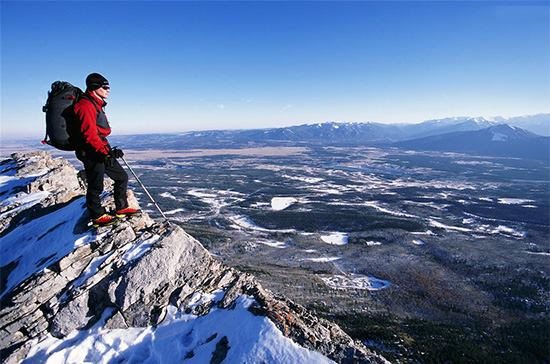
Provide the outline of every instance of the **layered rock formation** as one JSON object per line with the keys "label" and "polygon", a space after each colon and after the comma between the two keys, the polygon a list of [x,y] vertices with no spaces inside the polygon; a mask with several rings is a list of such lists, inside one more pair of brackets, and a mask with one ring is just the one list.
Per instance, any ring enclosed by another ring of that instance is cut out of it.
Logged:
{"label": "layered rock formation", "polygon": [[[107,330],[162,326],[174,312],[184,313],[194,318],[206,316],[215,311],[233,310],[244,296],[251,302],[246,308],[252,316],[262,317],[273,323],[284,336],[302,347],[337,362],[386,362],[383,358],[371,352],[360,343],[354,341],[335,324],[314,316],[300,306],[261,287],[254,277],[224,265],[213,257],[198,241],[174,224],[153,221],[146,214],[123,221],[113,226],[95,230],[88,228],[84,202],[85,189],[74,168],[65,159],[55,159],[43,152],[16,154],[0,163],[0,258],[1,280],[0,338],[1,358],[9,364],[26,359],[48,358],[52,354],[44,350],[38,354],[32,349],[48,338],[65,338],[76,330],[84,332],[92,327]],[[212,343],[210,362],[224,362],[238,346],[231,337],[216,334],[206,338],[201,344]],[[199,344],[189,347],[184,358],[192,362]],[[112,196],[105,192],[104,204],[112,206]],[[137,201],[129,190],[129,203],[137,207]]]}

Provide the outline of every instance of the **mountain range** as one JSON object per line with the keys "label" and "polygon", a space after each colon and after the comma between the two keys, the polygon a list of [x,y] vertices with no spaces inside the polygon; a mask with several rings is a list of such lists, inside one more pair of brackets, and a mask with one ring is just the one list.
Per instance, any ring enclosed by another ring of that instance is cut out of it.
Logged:
{"label": "mountain range", "polygon": [[498,124],[487,128],[471,131],[460,131],[431,136],[395,143],[395,146],[406,149],[447,152],[447,151],[470,154],[501,157],[509,157],[548,160],[550,159],[550,137],[540,136],[520,128],[507,125],[508,124]]}
{"label": "mountain range", "polygon": [[[346,146],[385,146],[423,150],[449,151],[483,155],[528,158],[540,160],[550,159],[550,139],[548,129],[550,125],[550,114],[540,114],[529,117],[520,117],[508,119],[501,118],[487,119],[480,117],[459,117],[431,120],[415,124],[387,124],[372,122],[330,122],[264,129],[197,131],[173,134],[125,135],[111,138],[114,144],[140,149],[240,148],[244,146],[287,145],[298,145],[321,146],[327,145]],[[522,125],[545,133],[539,135],[515,125]]]}

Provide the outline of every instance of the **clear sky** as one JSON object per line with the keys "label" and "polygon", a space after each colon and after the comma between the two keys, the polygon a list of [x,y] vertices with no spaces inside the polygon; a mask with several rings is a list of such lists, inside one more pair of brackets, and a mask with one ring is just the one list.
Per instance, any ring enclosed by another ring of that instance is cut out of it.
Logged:
{"label": "clear sky", "polygon": [[550,2],[475,1],[423,2],[182,2],[95,1],[91,2],[9,1],[1,0],[1,137],[41,135],[45,129],[42,108],[51,82],[64,79],[84,89],[87,73],[98,72],[109,78],[112,88],[107,112],[115,134],[269,127],[329,121],[415,122],[452,116],[512,116],[550,112]]}

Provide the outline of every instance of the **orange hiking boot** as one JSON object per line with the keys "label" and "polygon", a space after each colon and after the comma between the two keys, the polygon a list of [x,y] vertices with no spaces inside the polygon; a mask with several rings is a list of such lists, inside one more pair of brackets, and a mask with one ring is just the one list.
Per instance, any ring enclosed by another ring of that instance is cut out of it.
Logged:
{"label": "orange hiking boot", "polygon": [[93,227],[97,227],[106,226],[113,224],[115,221],[115,217],[111,215],[107,214],[104,214],[99,217],[95,219],[92,219],[92,223]]}
{"label": "orange hiking boot", "polygon": [[141,210],[129,207],[122,209],[116,211],[115,216],[118,218],[123,218],[127,216],[132,216],[141,213]]}

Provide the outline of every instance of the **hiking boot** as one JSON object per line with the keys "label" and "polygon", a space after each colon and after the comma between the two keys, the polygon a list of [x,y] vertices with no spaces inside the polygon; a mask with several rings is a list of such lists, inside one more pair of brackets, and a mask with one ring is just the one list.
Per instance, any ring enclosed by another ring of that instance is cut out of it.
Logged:
{"label": "hiking boot", "polygon": [[136,215],[141,213],[141,210],[129,207],[122,209],[116,211],[115,216],[118,218],[123,218],[127,216],[131,216]]}
{"label": "hiking boot", "polygon": [[93,227],[98,227],[107,226],[113,224],[115,221],[115,217],[111,215],[107,214],[104,214],[99,217],[95,219],[92,219],[92,223]]}

